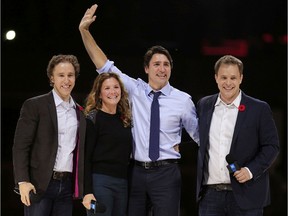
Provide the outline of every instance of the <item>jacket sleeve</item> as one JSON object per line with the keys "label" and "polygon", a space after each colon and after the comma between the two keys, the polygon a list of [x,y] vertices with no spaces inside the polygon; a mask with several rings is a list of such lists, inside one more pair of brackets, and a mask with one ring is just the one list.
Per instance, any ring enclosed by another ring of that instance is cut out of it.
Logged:
{"label": "jacket sleeve", "polygon": [[87,124],[86,125],[86,131],[85,146],[84,173],[84,195],[91,193],[93,193],[92,180],[92,161],[94,149],[96,141],[96,128],[94,124],[91,120],[87,119],[86,120]]}
{"label": "jacket sleeve", "polygon": [[24,102],[24,103],[21,109],[20,114],[15,131],[14,142],[12,149],[13,164],[15,184],[22,181],[30,181],[29,173],[30,159],[30,155],[32,146],[37,130],[39,118],[37,105],[32,100],[28,100]]}
{"label": "jacket sleeve", "polygon": [[253,179],[255,180],[263,174],[272,164],[275,160],[279,152],[279,140],[277,130],[275,123],[273,119],[272,112],[268,104],[263,102],[263,105],[259,111],[259,116],[258,120],[259,120],[258,128],[259,140],[258,138],[259,146],[259,150],[254,159],[250,161],[247,165],[253,175]]}

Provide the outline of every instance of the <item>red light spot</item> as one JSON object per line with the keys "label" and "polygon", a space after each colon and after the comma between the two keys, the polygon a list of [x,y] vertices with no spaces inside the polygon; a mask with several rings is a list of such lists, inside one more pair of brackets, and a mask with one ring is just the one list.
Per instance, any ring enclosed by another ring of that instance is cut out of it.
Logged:
{"label": "red light spot", "polygon": [[273,43],[274,41],[274,39],[272,35],[268,33],[266,33],[262,35],[262,40],[266,43]]}
{"label": "red light spot", "polygon": [[203,54],[206,55],[224,55],[228,54],[237,56],[242,57],[244,57],[248,55],[248,45],[246,40],[242,40],[238,39],[240,40],[226,40],[222,43],[221,44],[216,46],[210,45],[208,41],[203,42],[202,51]]}
{"label": "red light spot", "polygon": [[287,35],[280,36],[280,40],[279,38],[281,44],[283,44],[287,45],[287,41],[288,37]]}

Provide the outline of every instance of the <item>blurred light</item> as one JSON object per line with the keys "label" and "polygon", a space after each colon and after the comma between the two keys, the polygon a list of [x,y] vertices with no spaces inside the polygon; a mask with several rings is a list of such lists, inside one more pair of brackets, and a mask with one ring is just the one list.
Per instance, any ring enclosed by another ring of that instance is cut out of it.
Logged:
{"label": "blurred light", "polygon": [[286,35],[282,35],[284,36],[280,36],[280,40],[281,44],[283,44],[287,45],[288,36]]}
{"label": "blurred light", "polygon": [[274,41],[274,39],[272,35],[268,33],[266,33],[262,35],[262,40],[266,43],[273,43]]}
{"label": "blurred light", "polygon": [[240,39],[236,40],[232,40],[226,39],[221,43],[215,46],[216,45],[212,45],[207,41],[203,41],[202,47],[202,51],[203,55],[224,55],[228,54],[238,56],[240,57],[244,57],[248,55],[248,44],[246,40],[242,40]]}
{"label": "blurred light", "polygon": [[8,31],[7,31],[6,35],[6,39],[9,40],[13,40],[16,36],[16,34],[14,30],[10,30]]}

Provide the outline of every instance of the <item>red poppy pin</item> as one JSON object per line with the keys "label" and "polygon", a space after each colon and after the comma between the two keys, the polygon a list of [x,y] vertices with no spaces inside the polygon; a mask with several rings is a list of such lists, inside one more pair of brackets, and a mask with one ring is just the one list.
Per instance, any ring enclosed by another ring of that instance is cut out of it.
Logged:
{"label": "red poppy pin", "polygon": [[83,107],[78,104],[77,105],[80,111],[83,111],[85,109]]}
{"label": "red poppy pin", "polygon": [[246,107],[244,106],[246,105],[240,104],[238,108],[239,111],[241,112],[245,111]]}

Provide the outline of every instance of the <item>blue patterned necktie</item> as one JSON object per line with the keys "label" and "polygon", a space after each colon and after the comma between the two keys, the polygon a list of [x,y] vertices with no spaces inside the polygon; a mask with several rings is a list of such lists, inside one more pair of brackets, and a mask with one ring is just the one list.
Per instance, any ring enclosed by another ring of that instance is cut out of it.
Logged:
{"label": "blue patterned necktie", "polygon": [[151,112],[150,127],[150,131],[149,150],[149,156],[152,161],[156,161],[159,157],[159,135],[160,131],[159,127],[160,125],[159,110],[159,106],[158,97],[160,96],[161,92],[153,92],[154,95],[151,107]]}

